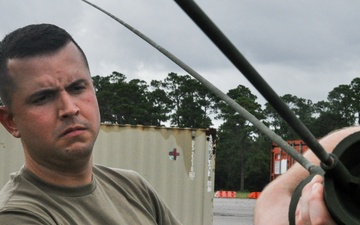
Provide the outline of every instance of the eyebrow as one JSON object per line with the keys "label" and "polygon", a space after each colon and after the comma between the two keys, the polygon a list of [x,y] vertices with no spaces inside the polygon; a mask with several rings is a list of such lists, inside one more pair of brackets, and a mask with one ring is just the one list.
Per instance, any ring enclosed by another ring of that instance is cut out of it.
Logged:
{"label": "eyebrow", "polygon": [[[33,99],[39,97],[37,96],[52,94],[57,93],[55,92],[59,91],[59,88],[45,88],[37,91],[30,95],[26,100],[27,103],[31,103]],[[69,85],[65,86],[65,90],[69,90],[69,89],[73,88],[73,87],[83,83],[83,84],[88,85],[89,81],[86,80],[86,79],[80,78],[82,79],[78,79],[70,83]]]}
{"label": "eyebrow", "polygon": [[81,78],[81,79],[76,80],[65,87],[65,90],[71,89],[71,88],[80,84],[88,85],[89,81],[85,79]]}
{"label": "eyebrow", "polygon": [[29,104],[29,103],[33,103],[31,102],[38,97],[42,96],[43,95],[47,95],[56,93],[58,90],[58,88],[44,88],[46,89],[42,89],[35,92],[29,96],[25,99],[25,102]]}

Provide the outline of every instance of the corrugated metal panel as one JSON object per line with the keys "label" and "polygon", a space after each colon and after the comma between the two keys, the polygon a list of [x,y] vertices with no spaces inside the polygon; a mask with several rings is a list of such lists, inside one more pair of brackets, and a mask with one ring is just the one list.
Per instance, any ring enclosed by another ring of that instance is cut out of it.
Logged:
{"label": "corrugated metal panel", "polygon": [[[207,225],[212,224],[213,218],[212,214],[213,210],[214,182],[214,142],[211,130],[203,129],[186,129],[158,127],[102,125],[94,150],[94,162],[108,166],[136,170],[145,177],[153,186],[179,219],[186,225]],[[17,171],[23,163],[23,155],[21,145],[19,140],[15,139],[2,128],[0,130],[0,182],[1,187],[8,180],[10,172]]]}
{"label": "corrugated metal panel", "polygon": [[[95,149],[94,156],[94,162],[111,166],[135,170],[142,174],[155,188],[179,219],[186,225],[207,225],[212,224],[213,200],[214,165],[213,148],[212,142],[206,134],[209,130],[199,129],[195,130],[187,129],[154,127],[132,126],[102,126]],[[174,154],[177,153],[176,159],[169,154]]]}
{"label": "corrugated metal panel", "polygon": [[24,156],[20,139],[17,139],[7,132],[5,128],[1,125],[0,126],[0,188],[4,186],[9,179],[10,177],[10,173],[18,171],[23,164],[24,162]]}

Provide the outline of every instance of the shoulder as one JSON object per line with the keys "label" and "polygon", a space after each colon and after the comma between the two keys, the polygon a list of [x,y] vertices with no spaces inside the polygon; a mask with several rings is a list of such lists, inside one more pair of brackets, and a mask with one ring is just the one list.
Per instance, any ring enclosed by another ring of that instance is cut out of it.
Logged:
{"label": "shoulder", "polygon": [[93,171],[98,190],[104,190],[109,195],[113,196],[120,195],[128,199],[134,200],[142,205],[147,206],[144,208],[152,209],[153,211],[153,207],[160,202],[160,198],[157,193],[151,185],[137,172],[130,170],[123,169],[113,168],[97,165],[95,165]]}
{"label": "shoulder", "polygon": [[11,178],[8,183],[4,186],[0,192],[0,225],[5,224],[9,225],[14,224],[49,224],[46,220],[42,219],[42,217],[36,212],[40,212],[42,206],[36,203],[34,199],[36,199],[36,192],[30,183],[26,182],[28,181],[22,177],[19,172],[11,174]]}
{"label": "shoulder", "polygon": [[116,189],[120,190],[126,190],[127,193],[132,193],[138,195],[141,193],[147,195],[147,194],[156,195],[155,191],[149,183],[136,171],[109,167],[98,165],[94,165],[93,172],[97,184],[101,186],[102,185],[109,187],[110,186]]}
{"label": "shoulder", "polygon": [[156,220],[159,224],[180,224],[164,202],[155,190],[138,172],[131,170],[122,169],[105,167],[99,165],[95,165],[93,172],[97,179],[98,186],[106,187],[108,191],[110,186],[112,190],[116,189],[115,193],[119,193],[129,199],[131,199],[131,202],[137,202],[142,208],[146,208],[148,212],[153,215]]}
{"label": "shoulder", "polygon": [[17,193],[21,192],[22,184],[22,179],[19,173],[20,172],[16,172],[11,174],[10,179],[1,190],[0,193],[0,211],[4,209],[8,205],[16,198]]}
{"label": "shoulder", "polygon": [[126,180],[136,182],[142,182],[146,180],[137,172],[132,170],[121,169],[119,168],[115,168],[99,165],[94,165],[93,170],[93,172],[96,177],[105,178],[105,177],[112,178],[120,180]]}

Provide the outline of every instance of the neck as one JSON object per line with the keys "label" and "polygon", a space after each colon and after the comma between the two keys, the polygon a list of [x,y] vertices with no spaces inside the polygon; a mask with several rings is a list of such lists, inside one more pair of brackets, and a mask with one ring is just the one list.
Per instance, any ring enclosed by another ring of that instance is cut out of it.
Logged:
{"label": "neck", "polygon": [[25,167],[34,174],[42,180],[48,183],[59,186],[70,187],[74,187],[83,186],[91,183],[92,179],[92,157],[85,163],[83,163],[81,167],[77,166],[75,170],[59,170],[55,168],[50,168],[40,164],[32,160],[27,158],[25,161]]}

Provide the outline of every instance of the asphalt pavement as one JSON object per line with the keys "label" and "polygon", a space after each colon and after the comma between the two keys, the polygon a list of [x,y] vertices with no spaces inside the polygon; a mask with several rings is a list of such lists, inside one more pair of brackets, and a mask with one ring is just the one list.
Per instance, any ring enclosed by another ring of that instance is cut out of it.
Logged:
{"label": "asphalt pavement", "polygon": [[214,214],[213,225],[253,225],[253,213],[256,200],[255,199],[221,198],[214,198]]}

